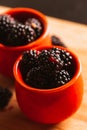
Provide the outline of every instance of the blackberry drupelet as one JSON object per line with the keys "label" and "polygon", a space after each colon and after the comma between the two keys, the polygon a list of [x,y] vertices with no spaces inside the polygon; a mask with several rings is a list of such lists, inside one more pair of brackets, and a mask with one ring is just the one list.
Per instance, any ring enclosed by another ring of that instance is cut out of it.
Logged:
{"label": "blackberry drupelet", "polygon": [[60,38],[54,35],[51,36],[52,45],[61,46],[66,47],[66,46],[60,39]]}
{"label": "blackberry drupelet", "polygon": [[25,25],[31,26],[35,31],[36,35],[36,39],[37,38],[42,34],[43,28],[43,27],[40,21],[36,18],[28,18],[26,22],[25,21]]}
{"label": "blackberry drupelet", "polygon": [[5,15],[0,15],[0,42],[4,44],[6,44],[7,38],[10,31],[11,27],[16,21],[15,22],[14,17],[13,19],[10,15],[4,14]]}
{"label": "blackberry drupelet", "polygon": [[12,96],[12,92],[7,88],[0,87],[0,110],[4,109],[8,104]]}
{"label": "blackberry drupelet", "polygon": [[31,42],[34,41],[36,36],[34,31],[30,26],[26,26],[22,24],[18,23],[14,24],[11,28],[11,30],[8,36],[8,39],[7,44],[10,46],[15,46],[26,45],[26,44]]}
{"label": "blackberry drupelet", "polygon": [[40,51],[32,50],[28,50],[30,51],[25,51],[23,54],[22,58],[19,64],[20,69],[22,73],[23,77],[25,77],[27,72],[32,68],[35,66],[37,66],[38,63],[37,60],[39,52]]}

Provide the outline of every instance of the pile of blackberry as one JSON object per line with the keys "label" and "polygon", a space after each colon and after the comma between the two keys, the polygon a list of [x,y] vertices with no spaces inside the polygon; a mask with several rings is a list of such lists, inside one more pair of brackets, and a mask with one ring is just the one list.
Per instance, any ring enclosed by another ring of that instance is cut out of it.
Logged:
{"label": "pile of blackberry", "polygon": [[43,28],[42,23],[36,18],[29,18],[23,23],[17,22],[19,21],[15,19],[11,16],[7,14],[2,14],[4,15],[0,15],[0,43],[1,43],[8,46],[20,46],[25,45],[34,41],[42,34]]}
{"label": "pile of blackberry", "polygon": [[65,84],[70,81],[73,76],[74,72],[75,71],[70,68],[74,68],[74,65],[73,58],[70,53],[64,50],[57,48],[54,47],[50,49],[46,49],[39,51],[35,50],[31,50],[24,52],[21,61],[19,63],[19,67],[22,74],[23,79],[25,83],[35,88],[46,89],[54,88],[59,87]]}

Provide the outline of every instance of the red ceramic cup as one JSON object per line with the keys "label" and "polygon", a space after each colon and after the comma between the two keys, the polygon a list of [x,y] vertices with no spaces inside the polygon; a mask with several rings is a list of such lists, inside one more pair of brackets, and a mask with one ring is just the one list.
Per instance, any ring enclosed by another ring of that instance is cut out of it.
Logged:
{"label": "red ceramic cup", "polygon": [[[76,112],[80,105],[82,100],[83,92],[83,82],[81,68],[81,64],[76,54],[68,49],[61,47],[55,46],[57,47],[68,51],[73,57],[75,65],[75,70],[74,74],[72,78],[69,82],[62,86],[51,89],[40,89],[29,86],[23,81],[22,75],[20,71],[19,64],[20,61],[22,56],[19,57],[16,61],[14,65],[13,72],[14,72],[15,82],[16,94],[18,103],[21,109],[28,118],[37,122],[44,123],[48,124],[57,123],[64,120],[69,117]],[[42,50],[44,48],[39,47],[38,50]],[[52,47],[51,45],[49,48]],[[49,47],[44,47],[47,48]]]}
{"label": "red ceramic cup", "polygon": [[38,11],[30,8],[13,8],[3,14],[9,14],[13,17],[22,22],[24,22],[27,18],[32,17],[34,17],[40,20],[43,26],[43,32],[40,37],[36,40],[35,41],[23,46],[13,47],[4,46],[1,42],[0,47],[0,73],[1,73],[6,76],[14,78],[13,77],[13,75],[12,70],[14,62],[19,55],[20,54],[24,51],[30,48],[33,48],[39,46],[43,46],[45,43],[46,45],[50,43],[49,27],[47,19],[45,15]]}

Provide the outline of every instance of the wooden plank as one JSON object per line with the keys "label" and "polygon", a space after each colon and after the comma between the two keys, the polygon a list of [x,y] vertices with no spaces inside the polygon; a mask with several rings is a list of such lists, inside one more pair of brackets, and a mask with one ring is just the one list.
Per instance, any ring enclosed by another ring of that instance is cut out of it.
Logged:
{"label": "wooden plank", "polygon": [[[33,121],[27,119],[21,111],[17,103],[14,88],[14,83],[11,79],[7,79],[7,78],[0,75],[0,85],[4,86],[3,87],[7,86],[8,87],[12,90],[13,94],[13,96],[9,104],[5,110],[1,112],[0,113],[0,130],[20,130],[18,129],[25,130],[23,129],[30,130],[86,130],[87,126],[87,86],[87,63],[86,59],[87,55],[87,25],[85,25],[68,21],[55,18],[49,17],[47,16],[51,32],[51,35],[54,34],[60,37],[63,42],[71,49],[76,53],[81,60],[82,66],[82,71],[84,82],[84,94],[82,103],[79,109],[73,116],[62,122],[58,124],[54,125],[45,125],[33,122]],[[10,8],[6,7],[0,6],[0,13],[7,11]]]}

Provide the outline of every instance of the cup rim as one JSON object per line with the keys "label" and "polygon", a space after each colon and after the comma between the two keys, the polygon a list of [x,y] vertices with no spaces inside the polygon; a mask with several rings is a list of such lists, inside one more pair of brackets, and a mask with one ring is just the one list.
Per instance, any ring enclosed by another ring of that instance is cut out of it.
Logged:
{"label": "cup rim", "polygon": [[17,8],[13,8],[5,12],[4,14],[8,14],[16,12],[14,11],[18,12],[16,11],[21,12],[22,11],[29,12],[36,15],[36,16],[40,18],[40,20],[42,23],[44,28],[43,32],[39,38],[32,42],[25,45],[19,46],[8,46],[4,45],[1,43],[0,42],[0,47],[4,50],[12,50],[13,51],[23,49],[25,50],[26,49],[29,47],[36,47],[36,43],[35,45],[36,42],[41,43],[42,39],[44,39],[49,33],[49,27],[47,17],[41,12],[35,9],[31,8],[28,8],[24,7],[26,8],[22,7],[15,7]]}
{"label": "cup rim", "polygon": [[[57,48],[63,49],[69,52],[70,52],[70,54],[74,57],[75,63],[77,68],[75,73],[70,81],[63,85],[62,86],[49,89],[43,89],[35,88],[26,84],[22,79],[20,79],[19,75],[17,74],[20,73],[21,74],[20,70],[18,69],[19,61],[21,60],[22,56],[22,55],[18,57],[18,58],[15,63],[13,67],[13,72],[15,79],[21,86],[22,87],[28,90],[29,91],[31,91],[41,93],[51,93],[61,91],[73,85],[80,75],[82,70],[81,64],[80,60],[76,54],[68,48],[63,47],[59,46],[54,46],[55,47],[59,47]],[[47,48],[51,47],[52,49],[53,46],[48,46],[50,47],[46,46],[43,48]],[[38,47],[38,50],[42,48],[44,47]],[[20,77],[22,78],[22,76]]]}

